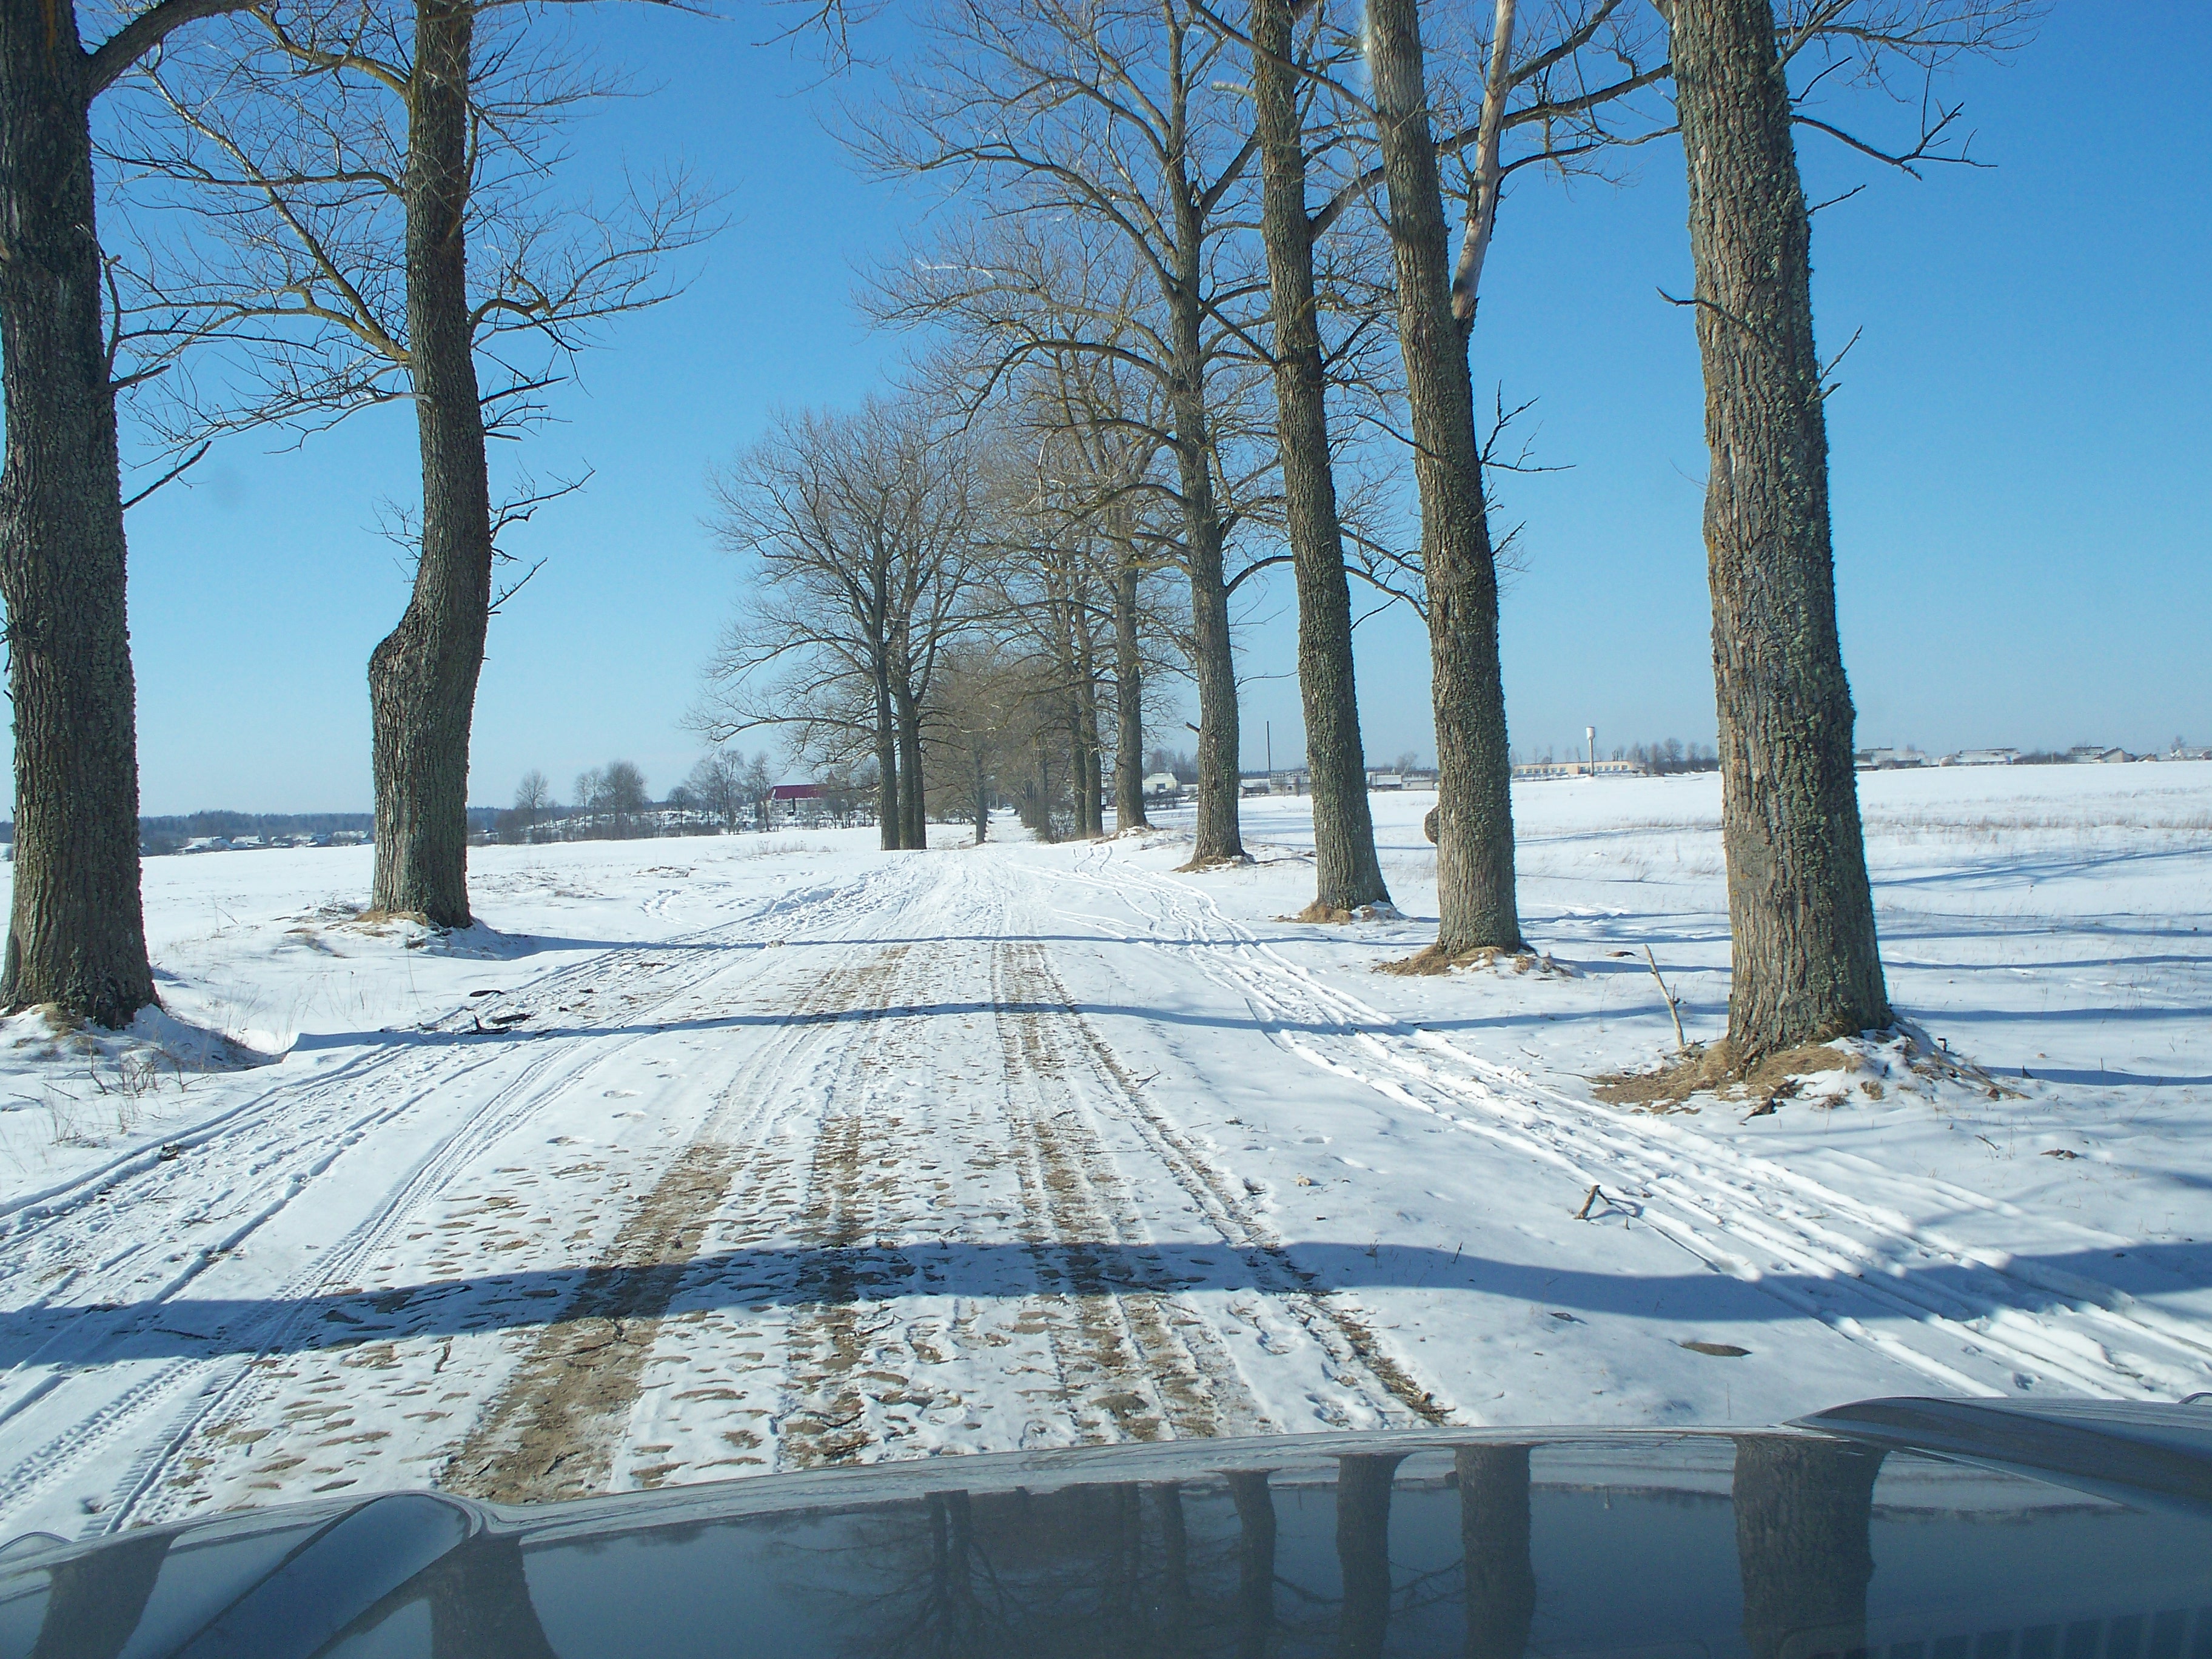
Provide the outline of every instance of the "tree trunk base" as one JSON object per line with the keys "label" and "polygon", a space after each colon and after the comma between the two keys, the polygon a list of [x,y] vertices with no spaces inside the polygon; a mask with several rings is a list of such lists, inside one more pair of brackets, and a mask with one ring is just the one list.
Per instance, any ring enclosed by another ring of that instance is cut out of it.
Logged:
{"label": "tree trunk base", "polygon": [[1572,973],[1547,955],[1540,955],[1522,944],[1512,946],[1483,946],[1456,952],[1447,951],[1440,945],[1431,945],[1410,957],[1379,964],[1374,971],[1403,976],[1443,975],[1456,970],[1498,967],[1521,975],[1534,972],[1541,975],[1567,977]]}
{"label": "tree trunk base", "polygon": [[410,923],[442,933],[452,930],[434,921],[426,912],[417,909],[399,909],[372,908],[359,911],[341,925],[370,927],[397,922]]}
{"label": "tree trunk base", "polygon": [[1294,915],[1278,918],[1282,921],[1307,924],[1344,925],[1359,921],[1400,921],[1405,918],[1394,904],[1386,902],[1349,908],[1330,904],[1317,899]]}
{"label": "tree trunk base", "polygon": [[1250,866],[1255,862],[1249,854],[1240,851],[1231,854],[1203,857],[1196,856],[1176,868],[1176,872],[1196,872]]}
{"label": "tree trunk base", "polygon": [[1807,1043],[1759,1055],[1742,1056],[1726,1038],[1710,1045],[1692,1043],[1653,1070],[1601,1075],[1592,1079],[1597,1097],[1611,1103],[1664,1109],[1680,1106],[1700,1092],[1726,1103],[1757,1102],[1760,1115],[1797,1095],[1807,1077],[1830,1072],[1856,1073],[1867,1068],[1860,1050],[1838,1044],[1841,1037],[1867,1035],[1878,1042],[1901,1044],[1905,1066],[1924,1079],[1948,1080],[1992,1098],[2021,1097],[2021,1093],[1975,1064],[1932,1043],[1914,1030],[1894,1026],[1870,1033],[1850,1032],[1821,1042]]}

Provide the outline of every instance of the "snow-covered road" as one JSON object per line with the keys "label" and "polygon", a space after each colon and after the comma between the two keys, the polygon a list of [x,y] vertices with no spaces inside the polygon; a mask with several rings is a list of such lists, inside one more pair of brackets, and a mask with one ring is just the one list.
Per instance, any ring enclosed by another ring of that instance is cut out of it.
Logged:
{"label": "snow-covered road", "polygon": [[[323,1492],[428,1484],[516,1502],[936,1451],[1436,1421],[1760,1422],[1870,1393],[2044,1391],[2168,1398],[2212,1386],[2212,1310],[2203,1232],[2116,1228],[2114,1207],[1984,1177],[1933,1146],[1926,1126],[2003,1109],[2018,1133],[2049,1140],[2082,1103],[2056,1085],[2003,1102],[1869,1044],[1852,1096],[1760,1122],[1605,1107],[1514,1034],[1583,1017],[1601,972],[1412,982],[1357,974],[1345,951],[1404,949],[1418,924],[1360,939],[1266,919],[1299,878],[1178,875],[1168,838],[878,855],[848,840],[748,849],[715,841],[637,871],[592,937],[415,949],[284,914],[262,932],[324,972],[422,976],[417,1018],[373,1030],[295,1012],[283,1063],[179,1091],[0,1199],[0,1530],[92,1531]],[[519,904],[586,895],[607,853],[558,848],[511,876]],[[2183,1203],[2204,1218],[2203,1177],[2184,1171]],[[2027,1147],[2035,1182],[2073,1177]]]}

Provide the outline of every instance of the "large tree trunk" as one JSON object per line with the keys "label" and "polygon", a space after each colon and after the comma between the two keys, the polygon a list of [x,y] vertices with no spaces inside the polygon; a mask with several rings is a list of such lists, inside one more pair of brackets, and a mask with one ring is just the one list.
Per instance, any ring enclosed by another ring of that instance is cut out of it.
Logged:
{"label": "large tree trunk", "polygon": [[407,311],[422,486],[422,543],[413,592],[399,625],[372,652],[369,670],[376,822],[372,907],[386,912],[418,914],[436,927],[465,927],[471,919],[466,883],[466,803],[471,727],[491,600],[492,538],[484,437],[468,297],[465,225],[473,153],[470,85],[473,7],[465,0],[418,0],[404,181]]}
{"label": "large tree trunk", "polygon": [[1398,286],[1400,331],[1414,443],[1414,468],[1422,505],[1422,548],[1429,616],[1439,781],[1437,869],[1440,924],[1435,954],[1447,959],[1483,948],[1522,948],[1515,887],[1510,760],[1498,639],[1498,589],[1475,430],[1466,345],[1451,308],[1450,266],[1415,0],[1370,0],[1368,44]]}
{"label": "large tree trunk", "polygon": [[1073,659],[1076,672],[1074,689],[1079,835],[1092,840],[1104,833],[1102,803],[1103,770],[1099,729],[1096,659],[1087,624],[1079,623],[1075,630]]}
{"label": "large tree trunk", "polygon": [[15,846],[12,906],[0,998],[7,1007],[50,1002],[103,1025],[121,1026],[155,999],[145,943],[141,902],[134,683],[127,631],[125,550],[113,393],[101,330],[101,258],[94,224],[87,79],[72,8],[31,0],[0,0],[0,355],[4,355],[5,459],[0,476],[0,597],[4,597],[15,741]]}
{"label": "large tree trunk", "polygon": [[1143,802],[1142,669],[1137,609],[1139,573],[1135,557],[1126,554],[1116,571],[1115,592],[1116,757],[1115,797],[1116,833],[1149,827]]}
{"label": "large tree trunk", "polygon": [[1870,1539],[1873,1490],[1884,1457],[1881,1451],[1794,1436],[1748,1435],[1735,1437],[1732,1502],[1739,1552],[1745,1643],[1753,1659],[1778,1659],[1784,1652],[1848,1651],[1864,1646],[1867,1591],[1875,1569]]}
{"label": "large tree trunk", "polygon": [[876,672],[874,691],[876,754],[878,769],[879,849],[888,851],[901,850],[903,826],[897,733],[887,673],[879,666]]}
{"label": "large tree trunk", "polygon": [[1088,838],[1092,833],[1096,795],[1087,804],[1085,792],[1091,781],[1083,732],[1082,672],[1076,629],[1076,602],[1067,563],[1058,563],[1049,569],[1047,641],[1059,687],[1055,698],[1066,730],[1073,834],[1076,838]]}
{"label": "large tree trunk", "polygon": [[901,796],[902,819],[901,848],[906,850],[926,850],[927,846],[926,800],[921,760],[920,702],[902,687],[896,693],[900,769],[903,777]]}
{"label": "large tree trunk", "polygon": [[1711,476],[1705,503],[1733,955],[1729,1040],[1735,1062],[1890,1023],[1852,768],[1853,715],[1836,623],[1824,416],[1809,295],[1809,222],[1794,154],[1788,85],[1776,53],[1770,0],[1678,0],[1669,7],[1676,99],[1687,159],[1696,325],[1704,368]]}
{"label": "large tree trunk", "polygon": [[[1194,677],[1199,697],[1196,829],[1191,866],[1243,859],[1239,818],[1240,731],[1228,592],[1224,578],[1224,536],[1214,487],[1203,335],[1203,216],[1189,182],[1178,169],[1175,191],[1176,237],[1172,279],[1167,288],[1171,354],[1169,393],[1185,531],[1184,558],[1190,587]],[[1176,128],[1182,127],[1180,90]]]}
{"label": "large tree trunk", "polygon": [[[1196,764],[1196,827],[1191,867],[1243,860],[1239,814],[1240,737],[1228,598],[1223,578],[1224,560],[1220,527],[1209,509],[1190,513],[1186,554],[1190,576],[1194,675],[1200,705]],[[1182,465],[1185,494],[1195,488],[1212,496],[1207,462],[1203,454]]]}
{"label": "large tree trunk", "polygon": [[1261,223],[1270,276],[1273,317],[1274,377],[1287,526],[1297,591],[1298,669],[1315,824],[1316,894],[1310,915],[1322,918],[1390,902],[1375,848],[1355,688],[1351,609],[1327,424],[1325,376],[1318,325],[1297,71],[1292,61],[1294,0],[1253,0],[1255,116],[1263,183]]}

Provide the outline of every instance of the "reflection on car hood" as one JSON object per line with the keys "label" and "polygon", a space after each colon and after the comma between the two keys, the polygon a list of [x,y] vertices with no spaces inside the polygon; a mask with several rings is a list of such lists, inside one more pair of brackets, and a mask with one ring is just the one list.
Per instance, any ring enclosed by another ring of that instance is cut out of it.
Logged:
{"label": "reflection on car hood", "polygon": [[1449,1431],[1207,1442],[933,1459],[504,1510],[425,1492],[273,1509],[76,1545],[31,1539],[0,1552],[0,1656],[50,1659],[580,1659],[596,1655],[1309,1655],[1628,1656],[1642,1659],[2212,1659],[2212,1408],[1892,1400],[1841,1407],[1792,1427],[1758,1431]]}

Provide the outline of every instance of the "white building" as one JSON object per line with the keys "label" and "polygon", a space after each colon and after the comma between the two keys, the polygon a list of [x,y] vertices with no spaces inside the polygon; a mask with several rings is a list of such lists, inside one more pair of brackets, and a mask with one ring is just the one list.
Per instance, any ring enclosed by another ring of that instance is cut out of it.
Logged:
{"label": "white building", "polygon": [[1929,757],[1923,752],[1908,746],[1905,748],[1882,748],[1861,750],[1855,755],[1855,767],[1859,770],[1897,769],[1923,767],[1930,763]]}
{"label": "white building", "polygon": [[1648,769],[1641,763],[1626,759],[1619,760],[1540,762],[1516,764],[1511,775],[1517,780],[1532,781],[1585,777],[1616,777],[1644,775]]}

